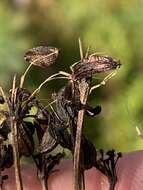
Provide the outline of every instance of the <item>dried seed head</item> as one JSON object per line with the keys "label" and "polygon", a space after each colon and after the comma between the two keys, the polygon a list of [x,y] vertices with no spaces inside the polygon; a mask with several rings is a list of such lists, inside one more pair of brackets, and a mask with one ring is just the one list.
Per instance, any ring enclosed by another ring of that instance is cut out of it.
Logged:
{"label": "dried seed head", "polygon": [[90,55],[88,59],[90,65],[91,64],[96,64],[96,72],[103,72],[113,69],[115,69],[121,65],[119,60],[114,59],[111,57],[107,55],[99,55],[94,54]]}
{"label": "dried seed head", "polygon": [[93,74],[98,73],[105,72],[114,69],[118,68],[121,65],[119,60],[114,59],[111,57],[106,55],[102,55],[92,54],[87,57],[89,58],[84,58],[75,64],[74,65],[72,68],[73,72],[73,78],[78,79],[76,80],[83,78],[87,78],[92,77]]}
{"label": "dried seed head", "polygon": [[41,46],[37,47],[30,49],[25,53],[24,58],[27,61],[31,63],[40,67],[46,67],[54,63],[55,63],[55,62],[57,58],[59,53],[59,49],[55,47],[53,47],[47,46],[49,47],[44,46]]}

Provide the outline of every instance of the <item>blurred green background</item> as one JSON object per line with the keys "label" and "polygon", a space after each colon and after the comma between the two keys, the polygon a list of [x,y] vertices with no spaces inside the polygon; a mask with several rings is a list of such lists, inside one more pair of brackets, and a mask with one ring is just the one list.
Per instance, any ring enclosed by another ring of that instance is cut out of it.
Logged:
{"label": "blurred green background", "polygon": [[[97,118],[86,118],[85,123],[85,133],[95,144],[97,148],[102,148],[106,149],[113,148],[119,151],[129,151],[143,148],[143,141],[136,135],[135,126],[139,126],[143,131],[143,121],[142,117],[143,113],[143,49],[143,0],[122,0],[118,1],[112,0],[89,0],[87,1],[75,0],[70,1],[64,0],[4,0],[0,2],[0,83],[5,89],[10,87],[12,78],[15,73],[22,74],[27,66],[23,58],[24,53],[28,49],[38,45],[49,45],[59,47],[61,51],[57,64],[51,66],[45,70],[35,67],[29,71],[29,75],[27,76],[25,86],[28,86],[31,91],[35,89],[45,78],[59,70],[63,70],[69,72],[69,66],[80,59],[79,55],[78,38],[80,36],[84,44],[85,49],[89,44],[92,52],[103,52],[121,60],[122,66],[117,75],[104,86],[93,92],[90,98],[90,103],[95,106],[98,104],[102,106],[102,112]],[[56,91],[63,86],[67,81],[57,81],[51,82],[44,86],[38,98],[46,105],[51,101],[50,96],[53,91]],[[96,83],[100,82],[97,79]]]}

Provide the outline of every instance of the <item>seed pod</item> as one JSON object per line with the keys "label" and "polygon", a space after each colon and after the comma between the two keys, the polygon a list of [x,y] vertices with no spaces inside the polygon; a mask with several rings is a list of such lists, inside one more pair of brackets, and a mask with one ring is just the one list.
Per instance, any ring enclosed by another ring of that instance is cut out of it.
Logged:
{"label": "seed pod", "polygon": [[24,58],[27,61],[33,64],[34,65],[45,68],[46,67],[54,63],[55,63],[55,62],[57,58],[59,53],[59,49],[55,47],[53,47],[47,46],[49,47],[44,46],[40,46],[38,47],[37,47],[30,49],[25,53]]}
{"label": "seed pod", "polygon": [[73,78],[77,80],[84,78],[87,78],[92,77],[93,74],[98,73],[105,72],[110,70],[115,69],[121,65],[119,60],[113,59],[113,58],[106,55],[102,55],[92,54],[87,58],[84,58],[75,64],[74,65],[72,68],[73,72]]}

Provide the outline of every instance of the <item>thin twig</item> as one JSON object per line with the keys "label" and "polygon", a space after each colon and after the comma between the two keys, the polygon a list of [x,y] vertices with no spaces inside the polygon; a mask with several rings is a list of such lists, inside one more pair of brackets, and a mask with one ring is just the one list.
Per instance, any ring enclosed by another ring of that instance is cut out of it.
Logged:
{"label": "thin twig", "polygon": [[[30,96],[27,101],[31,100],[40,90],[43,86],[44,85],[48,82],[52,80],[59,79],[69,79],[70,74],[69,74],[65,72],[59,72],[49,77],[40,84],[38,88],[34,90],[34,91]],[[66,77],[61,77],[58,75],[62,75],[60,74],[65,75],[62,73],[66,73],[65,76]],[[60,77],[57,77],[58,76]]]}
{"label": "thin twig", "polygon": [[90,46],[88,46],[86,51],[85,58],[88,58]]}
{"label": "thin twig", "polygon": [[80,57],[82,60],[84,56],[83,53],[83,49],[81,39],[79,37],[78,42],[79,40],[79,47],[80,53]]}
{"label": "thin twig", "polygon": [[43,111],[48,107],[55,103],[57,100],[53,100],[53,101],[48,104],[49,105],[44,106],[44,108],[40,111],[42,112]]}
{"label": "thin twig", "polygon": [[106,85],[106,82],[110,79],[116,75],[117,71],[114,71],[108,75],[103,79],[101,83],[98,84],[93,86],[92,88],[91,86],[90,93],[97,88],[98,88],[103,85]]}
{"label": "thin twig", "polygon": [[17,132],[17,124],[15,118],[12,117],[11,120],[12,135],[13,143],[13,152],[14,160],[15,174],[16,186],[17,190],[23,190],[22,179],[20,169],[20,164],[18,151],[18,147]]}
{"label": "thin twig", "polygon": [[16,186],[17,190],[23,190],[22,180],[21,176],[20,167],[19,156],[18,151],[18,147],[17,130],[17,125],[15,117],[12,109],[14,108],[14,105],[13,105],[16,98],[15,95],[16,97],[16,77],[14,77],[13,82],[11,99],[12,103],[12,107],[10,109],[8,102],[8,101],[4,92],[2,88],[3,87],[0,87],[0,91],[6,103],[8,110],[9,114],[10,114],[11,130],[12,140],[13,150],[14,164],[15,170],[15,174]]}
{"label": "thin twig", "polygon": [[41,179],[42,190],[48,190],[48,188],[47,179],[43,178],[44,179]]}
{"label": "thin twig", "polygon": [[13,80],[12,93],[11,98],[12,106],[10,110],[11,111],[10,115],[11,129],[12,138],[13,152],[14,160],[15,174],[16,186],[17,190],[23,190],[22,179],[20,169],[20,163],[18,149],[18,137],[17,124],[14,111],[14,107],[16,98],[16,78],[15,76]]}
{"label": "thin twig", "polygon": [[[80,174],[80,154],[81,142],[81,138],[83,127],[83,123],[85,110],[83,107],[78,113],[77,127],[76,134],[76,138],[74,154],[74,190],[81,190],[80,188],[81,186],[84,190],[84,185],[82,184],[81,177],[82,176],[79,176],[84,174]],[[87,100],[89,93],[89,85],[86,81],[86,79],[83,79],[79,84],[80,98],[81,104],[86,105]]]}
{"label": "thin twig", "polygon": [[30,69],[33,64],[32,62],[27,68],[23,75],[21,76],[20,83],[20,88],[22,88],[24,83],[25,78],[27,73]]}
{"label": "thin twig", "polygon": [[[83,190],[85,189],[84,178],[84,172],[80,166],[80,156],[81,142],[81,138],[83,126],[84,112],[86,111],[83,109],[81,109],[78,113],[77,127],[76,132],[75,148],[74,151],[74,190]],[[80,100],[81,104],[86,105],[87,97],[88,99],[89,89],[89,85],[87,83],[85,79],[84,79],[80,82],[79,82]],[[80,38],[79,39],[79,43],[80,57],[82,61],[84,55],[83,54],[83,49],[82,44]]]}

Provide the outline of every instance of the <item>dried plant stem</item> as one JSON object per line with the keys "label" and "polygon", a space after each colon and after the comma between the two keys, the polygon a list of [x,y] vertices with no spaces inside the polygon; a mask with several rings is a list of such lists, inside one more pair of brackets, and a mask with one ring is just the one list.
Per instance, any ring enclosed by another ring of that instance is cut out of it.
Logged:
{"label": "dried plant stem", "polygon": [[20,83],[20,88],[22,88],[24,83],[25,78],[27,73],[33,64],[32,62],[27,68],[23,75],[21,76]]}
{"label": "dried plant stem", "polygon": [[[80,165],[81,156],[80,152],[81,146],[81,137],[83,128],[83,124],[85,109],[81,109],[78,113],[77,127],[76,134],[75,146],[74,153],[74,190],[83,190],[85,189],[84,176],[84,172]],[[81,104],[86,105],[87,100],[89,92],[89,85],[86,81],[86,79],[84,79],[79,82],[80,100]],[[83,57],[83,50],[82,43],[80,39],[80,38],[78,39],[79,43],[80,57],[82,61]],[[88,50],[87,53],[88,55]],[[71,69],[72,71],[72,66]]]}
{"label": "dried plant stem", "polygon": [[[81,109],[78,114],[77,126],[76,135],[76,139],[74,153],[74,190],[78,190],[85,189],[84,184],[83,185],[84,178],[81,173],[80,170],[81,170],[80,165],[80,156],[81,142],[81,138],[83,127],[83,123],[85,110],[83,109]],[[79,84],[80,98],[81,103],[84,105],[86,105],[87,100],[89,93],[89,85],[84,78]]]}
{"label": "dried plant stem", "polygon": [[14,164],[15,170],[15,174],[16,186],[17,190],[23,190],[22,179],[20,169],[20,163],[18,149],[18,137],[17,124],[14,111],[14,107],[16,98],[16,91],[17,93],[16,86],[16,77],[14,77],[13,82],[12,93],[11,98],[11,102],[12,106],[13,107],[9,108],[11,117],[10,116],[11,128],[12,140],[13,150]]}
{"label": "dried plant stem", "polygon": [[88,58],[90,47],[88,46],[86,51],[85,58]]}
{"label": "dried plant stem", "polygon": [[47,179],[40,179],[42,187],[42,190],[48,190],[47,180],[46,182]]}
{"label": "dried plant stem", "polygon": [[84,56],[83,55],[83,49],[81,39],[79,38],[78,40],[79,44],[80,56],[80,57],[82,60]]}
{"label": "dried plant stem", "polygon": [[80,190],[80,187],[78,187],[82,185],[81,184],[80,169],[79,162],[80,164],[80,155],[81,139],[82,129],[84,114],[85,111],[84,110],[80,110],[78,114],[78,120],[77,124],[76,139],[75,145],[74,156],[74,190]]}
{"label": "dried plant stem", "polygon": [[14,160],[15,174],[16,186],[17,190],[23,190],[22,179],[20,169],[20,164],[18,151],[18,147],[17,132],[17,126],[16,121],[14,117],[12,117],[11,120],[12,136],[13,142],[12,141],[13,145],[13,152]]}
{"label": "dried plant stem", "polygon": [[12,111],[14,102],[16,98],[16,77],[14,77],[12,90],[11,94],[12,93],[11,99],[12,101],[12,108],[10,108],[6,97],[4,92],[2,88],[3,87],[0,87],[0,91],[7,105],[8,111],[11,115],[10,119],[11,125],[11,132],[12,138],[13,152],[14,162],[15,172],[16,188],[18,190],[23,190],[22,180],[21,176],[20,167],[19,156],[18,151],[18,147],[17,130],[17,125],[15,117],[13,112]]}
{"label": "dried plant stem", "polygon": [[[57,73],[52,75],[52,76],[49,77],[40,84],[38,88],[34,90],[34,91],[28,99],[28,101],[32,99],[30,98],[33,98],[40,90],[43,86],[44,85],[48,82],[52,80],[59,79],[69,79],[70,76],[71,75],[65,72],[61,71]],[[63,77],[58,75],[65,75]]]}
{"label": "dried plant stem", "polygon": [[117,71],[113,71],[113,72],[106,76],[101,83],[98,84],[93,86],[92,88],[91,86],[90,93],[97,88],[101,87],[99,86],[105,85],[107,81],[116,75]]}
{"label": "dried plant stem", "polygon": [[[115,177],[108,179],[109,183],[109,190],[114,190],[115,189],[116,181],[117,183],[117,178],[113,178]],[[115,174],[114,174],[115,176],[117,175]]]}

